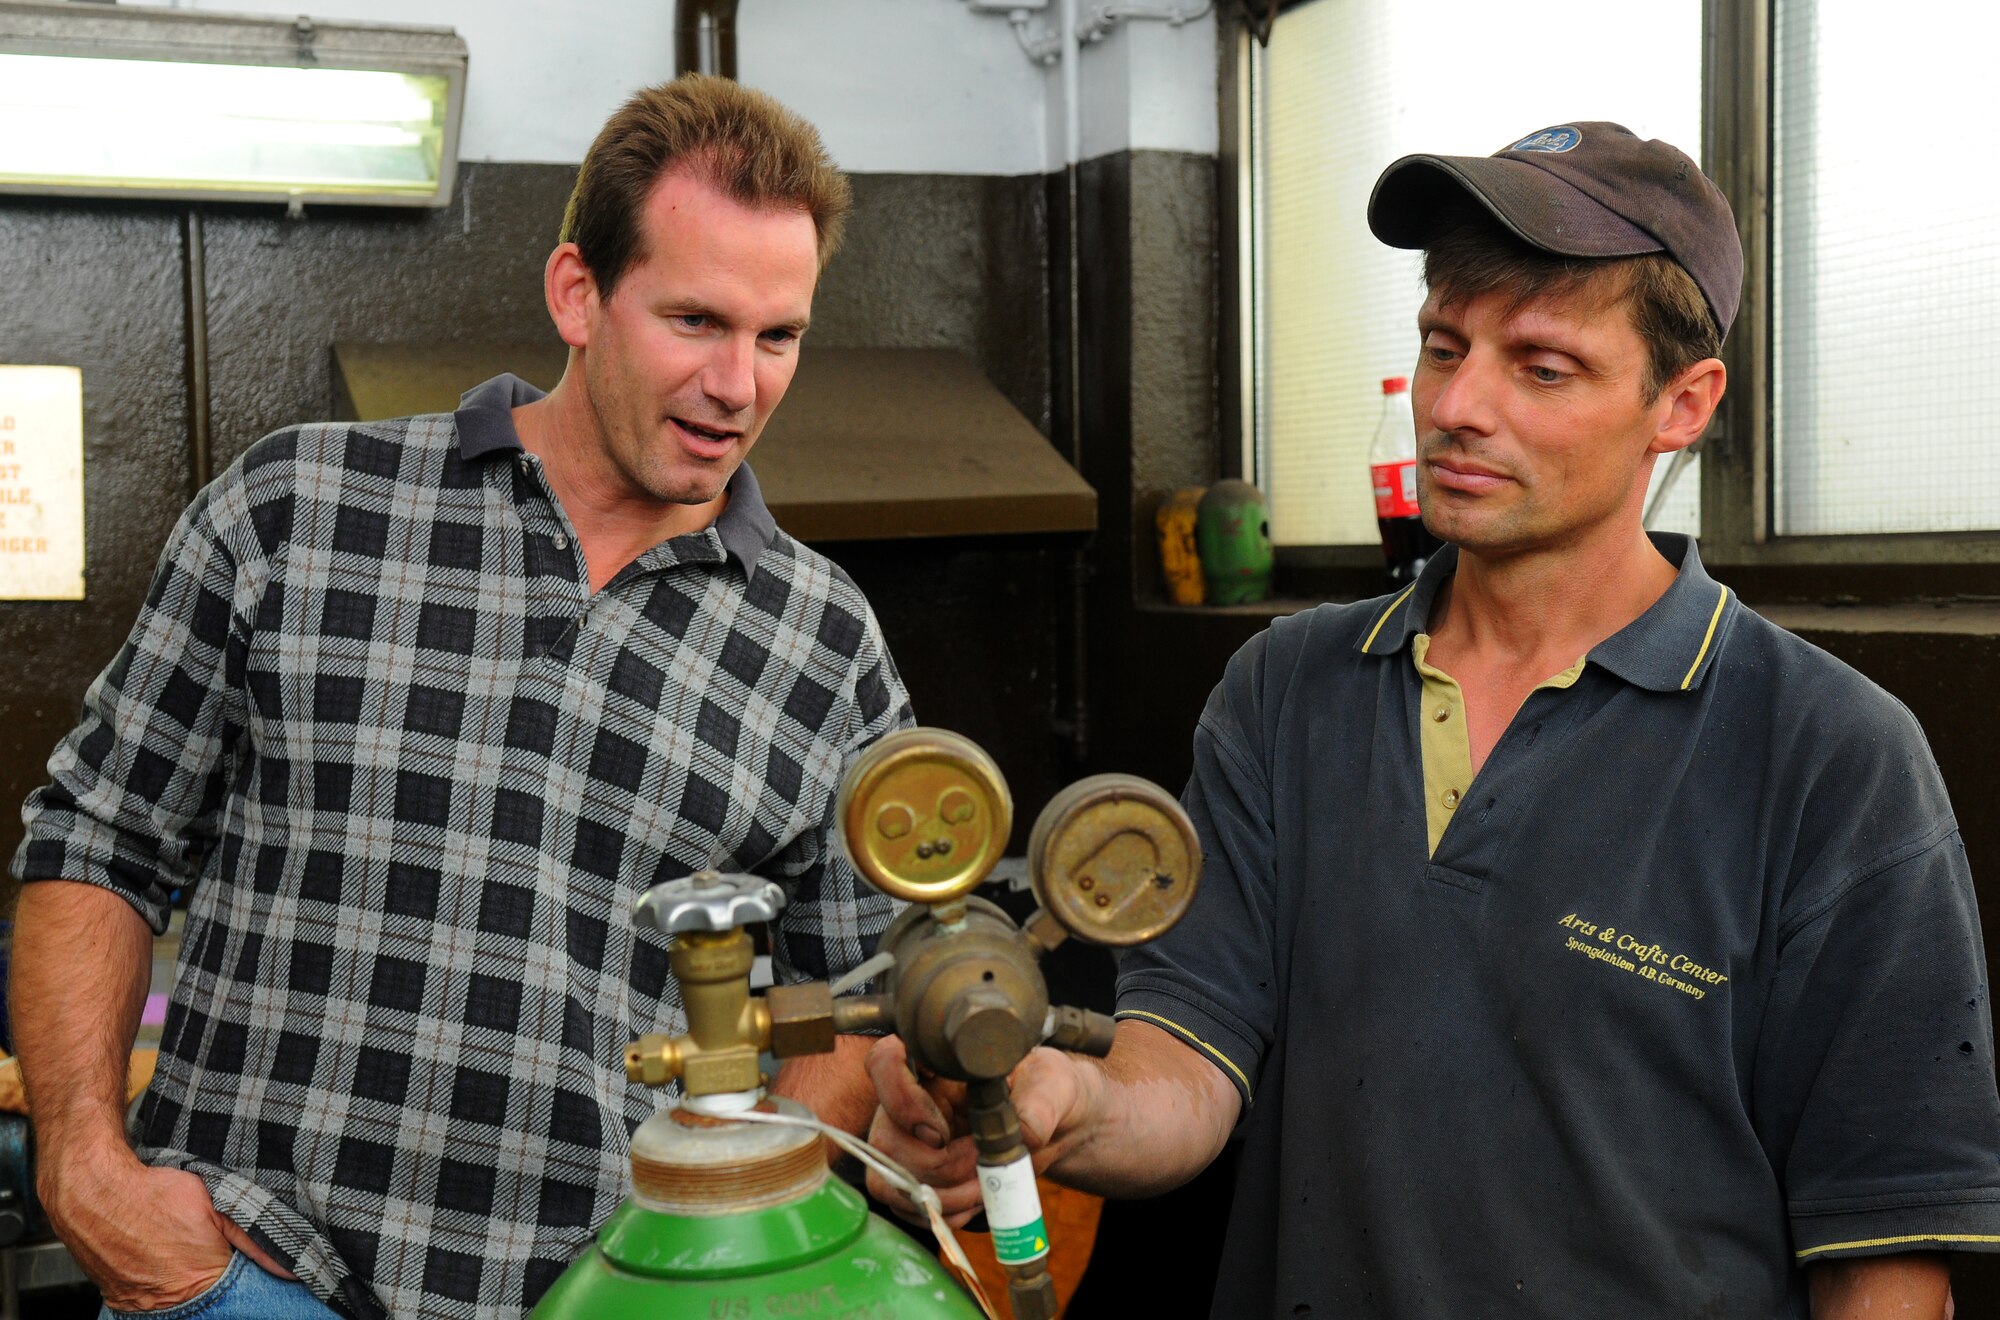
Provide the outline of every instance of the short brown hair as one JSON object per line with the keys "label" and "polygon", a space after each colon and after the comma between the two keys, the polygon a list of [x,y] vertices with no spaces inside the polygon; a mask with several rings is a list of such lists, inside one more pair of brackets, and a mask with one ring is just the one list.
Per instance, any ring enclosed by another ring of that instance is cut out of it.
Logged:
{"label": "short brown hair", "polygon": [[1707,304],[1692,276],[1664,252],[1621,258],[1567,257],[1530,246],[1481,212],[1466,208],[1442,221],[1425,248],[1424,277],[1427,287],[1450,305],[1499,289],[1508,293],[1510,312],[1548,295],[1580,295],[1592,300],[1598,311],[1624,305],[1648,350],[1648,366],[1641,392],[1649,405],[1676,376],[1697,362],[1720,355],[1721,338]]}
{"label": "short brown hair", "polygon": [[585,156],[568,202],[558,242],[574,242],[606,299],[627,269],[644,255],[639,217],[646,198],[663,174],[685,169],[745,206],[807,211],[817,231],[818,259],[822,269],[837,247],[852,197],[849,183],[833,164],[814,126],[769,96],[719,76],[689,74],[637,92],[608,119]]}

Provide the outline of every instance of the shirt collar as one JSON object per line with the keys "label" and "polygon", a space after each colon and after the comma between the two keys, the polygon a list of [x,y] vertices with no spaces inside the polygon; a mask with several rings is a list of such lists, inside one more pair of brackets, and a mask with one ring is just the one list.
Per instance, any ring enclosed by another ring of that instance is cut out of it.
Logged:
{"label": "shirt collar", "polygon": [[474,461],[495,453],[520,453],[523,448],[511,416],[511,409],[544,398],[546,393],[510,373],[504,373],[464,392],[455,416],[461,459]]}
{"label": "shirt collar", "polygon": [[740,464],[728,484],[730,499],[714,526],[726,554],[734,558],[742,565],[747,578],[753,574],[759,556],[774,543],[779,529],[763,498],[759,484],[747,460]]}
{"label": "shirt collar", "polygon": [[[1648,533],[1656,548],[1679,569],[1674,582],[1640,617],[1590,651],[1586,659],[1636,686],[1667,692],[1698,689],[1712,665],[1724,626],[1736,606],[1731,593],[1705,573],[1692,537],[1667,533]],[[1431,559],[1418,581],[1382,605],[1356,647],[1367,654],[1385,656],[1401,652],[1415,634],[1425,631],[1439,587],[1456,571],[1457,547],[1448,545]]]}
{"label": "shirt collar", "polygon": [[1415,635],[1424,631],[1439,588],[1455,572],[1458,551],[1455,545],[1446,545],[1431,557],[1417,581],[1394,596],[1376,612],[1356,649],[1371,655],[1390,655],[1404,650]]}
{"label": "shirt collar", "polygon": [[[470,463],[496,453],[517,454],[524,450],[512,420],[512,409],[545,397],[545,392],[509,373],[504,373],[463,393],[455,417],[461,458]],[[727,486],[730,497],[724,510],[712,526],[725,555],[737,559],[747,576],[752,575],[759,556],[775,542],[778,529],[747,461],[739,466]]]}

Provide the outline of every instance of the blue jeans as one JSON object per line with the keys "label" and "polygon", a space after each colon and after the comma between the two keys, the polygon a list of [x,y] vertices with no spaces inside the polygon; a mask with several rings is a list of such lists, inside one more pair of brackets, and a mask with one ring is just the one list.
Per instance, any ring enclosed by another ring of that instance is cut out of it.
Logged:
{"label": "blue jeans", "polygon": [[162,1309],[130,1313],[103,1307],[98,1320],[131,1320],[138,1316],[150,1320],[338,1320],[338,1315],[317,1299],[303,1283],[280,1279],[262,1270],[241,1253],[235,1253],[220,1280],[184,1303]]}

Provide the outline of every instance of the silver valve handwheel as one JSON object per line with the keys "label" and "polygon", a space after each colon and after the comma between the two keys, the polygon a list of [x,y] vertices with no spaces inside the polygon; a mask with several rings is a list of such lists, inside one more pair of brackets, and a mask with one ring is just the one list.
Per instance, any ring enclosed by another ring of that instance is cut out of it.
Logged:
{"label": "silver valve handwheel", "polygon": [[779,885],[755,875],[704,871],[652,886],[642,896],[635,907],[635,923],[669,934],[687,931],[720,932],[775,919],[786,901]]}

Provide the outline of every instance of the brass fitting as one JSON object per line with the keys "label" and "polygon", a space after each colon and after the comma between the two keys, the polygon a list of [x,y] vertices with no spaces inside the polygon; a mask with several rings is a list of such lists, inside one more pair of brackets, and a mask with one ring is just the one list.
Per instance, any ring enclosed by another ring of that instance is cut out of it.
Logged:
{"label": "brass fitting", "polygon": [[894,998],[886,994],[860,996],[844,996],[833,1002],[833,1019],[836,1033],[889,1033],[895,1029]]}
{"label": "brass fitting", "polygon": [[1053,951],[1069,938],[1069,932],[1052,913],[1045,909],[1037,909],[1022,926],[1022,937],[1035,947],[1037,957]]}
{"label": "brass fitting", "polygon": [[692,1052],[683,1062],[683,1092],[689,1096],[720,1094],[753,1090],[761,1086],[764,1080],[755,1046],[743,1046],[724,1050]]}
{"label": "brass fitting", "polygon": [[1114,1020],[1100,1013],[1073,1007],[1061,1006],[1051,1009],[1052,1028],[1045,1042],[1058,1049],[1101,1057],[1108,1056],[1115,1039],[1116,1024]]}
{"label": "brass fitting", "polygon": [[830,987],[825,981],[793,985],[774,986],[765,991],[764,1002],[769,1022],[769,1050],[779,1058],[833,1051],[835,1041],[834,1007]]}
{"label": "brass fitting", "polygon": [[680,1051],[675,1040],[661,1033],[648,1033],[628,1046],[625,1053],[625,1068],[629,1081],[651,1087],[661,1086],[678,1078],[681,1067]]}
{"label": "brass fitting", "polygon": [[975,1078],[1003,1077],[1037,1044],[1037,1034],[1009,994],[975,987],[952,1000],[943,1020],[943,1036],[950,1044],[959,1066]]}

